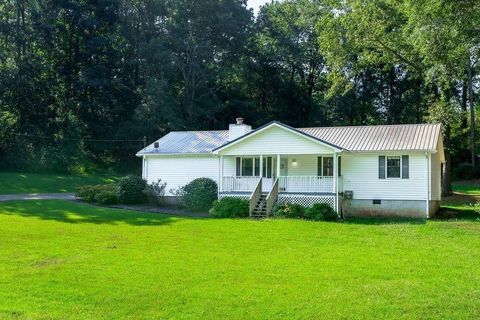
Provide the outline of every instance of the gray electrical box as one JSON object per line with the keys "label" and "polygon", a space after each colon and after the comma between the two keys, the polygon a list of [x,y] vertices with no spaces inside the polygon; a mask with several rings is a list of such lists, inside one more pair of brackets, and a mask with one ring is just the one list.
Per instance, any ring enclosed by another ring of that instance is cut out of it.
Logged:
{"label": "gray electrical box", "polygon": [[349,190],[347,190],[343,192],[343,199],[353,199],[353,191]]}

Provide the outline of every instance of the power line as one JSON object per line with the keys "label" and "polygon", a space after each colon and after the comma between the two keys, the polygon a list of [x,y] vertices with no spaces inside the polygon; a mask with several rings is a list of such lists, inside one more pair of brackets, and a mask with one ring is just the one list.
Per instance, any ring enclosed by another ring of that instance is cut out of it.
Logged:
{"label": "power line", "polygon": [[[86,139],[78,138],[63,138],[60,140],[77,141],[81,141],[102,142],[141,142],[145,143],[146,139],[146,137],[145,137],[141,139],[92,139],[84,138]],[[45,136],[37,135],[22,133],[9,133],[16,136],[31,137],[43,139],[48,139],[55,140],[59,138],[53,137],[49,137]]]}

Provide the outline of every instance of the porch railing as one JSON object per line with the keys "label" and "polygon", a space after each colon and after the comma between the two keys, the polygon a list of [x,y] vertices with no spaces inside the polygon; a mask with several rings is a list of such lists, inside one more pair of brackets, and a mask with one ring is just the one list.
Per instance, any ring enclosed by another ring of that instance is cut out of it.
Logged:
{"label": "porch railing", "polygon": [[252,193],[249,199],[249,214],[251,217],[255,210],[255,206],[259,200],[261,195],[262,189],[262,179],[258,179],[258,181],[257,185],[255,189]]}
{"label": "porch railing", "polygon": [[258,183],[260,179],[259,177],[254,177],[232,176],[223,176],[222,179],[222,192],[252,192],[256,188]]}
{"label": "porch railing", "polygon": [[334,193],[334,181],[333,177],[311,176],[280,176],[279,179],[279,192],[296,193]]}

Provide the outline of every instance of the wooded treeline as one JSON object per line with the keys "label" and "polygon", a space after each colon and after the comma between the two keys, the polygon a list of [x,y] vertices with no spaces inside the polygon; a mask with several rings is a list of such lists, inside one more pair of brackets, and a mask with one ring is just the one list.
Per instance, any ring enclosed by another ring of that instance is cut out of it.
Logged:
{"label": "wooded treeline", "polygon": [[291,0],[264,5],[256,18],[243,0],[5,0],[0,3],[0,166],[4,169],[48,169],[72,171],[84,168],[129,165],[135,160],[132,154],[144,145],[139,141],[98,141],[103,140],[140,140],[146,135],[150,141],[171,130],[198,129],[224,129],[239,114],[255,127],[275,119],[294,126],[314,126],[443,122],[447,146],[453,163],[474,162],[475,105],[479,89],[480,2],[475,0]]}

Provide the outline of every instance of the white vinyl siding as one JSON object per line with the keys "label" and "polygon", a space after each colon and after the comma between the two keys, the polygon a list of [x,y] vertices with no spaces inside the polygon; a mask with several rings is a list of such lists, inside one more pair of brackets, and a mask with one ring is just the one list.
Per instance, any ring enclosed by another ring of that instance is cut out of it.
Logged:
{"label": "white vinyl siding", "polygon": [[248,137],[244,140],[227,147],[219,152],[220,154],[227,155],[254,155],[299,154],[330,154],[334,151],[331,147],[315,141],[311,138],[305,137],[301,134],[292,132],[284,128],[273,126],[263,131]]}
{"label": "white vinyl siding", "polygon": [[[426,158],[425,153],[408,153],[409,157],[409,179],[403,179],[399,178],[391,179],[379,179],[378,172],[378,156],[386,153],[346,153],[342,155],[342,166],[343,190],[352,190],[354,194],[354,199],[416,200],[425,200],[427,191],[427,175]],[[386,154],[392,156],[405,154],[401,154]]]}
{"label": "white vinyl siding", "polygon": [[159,157],[153,156],[145,158],[145,170],[144,174],[148,183],[156,182],[159,179],[167,183],[166,188],[166,195],[170,196],[174,195],[169,191],[173,188],[176,189],[187,184],[191,181],[197,178],[205,177],[213,179],[218,183],[219,165],[218,157],[210,155],[180,156],[167,156]]}
{"label": "white vinyl siding", "polygon": [[[317,155],[299,155],[297,156],[288,156],[288,176],[317,176]],[[297,160],[296,161],[296,165],[293,164],[293,159]]]}

